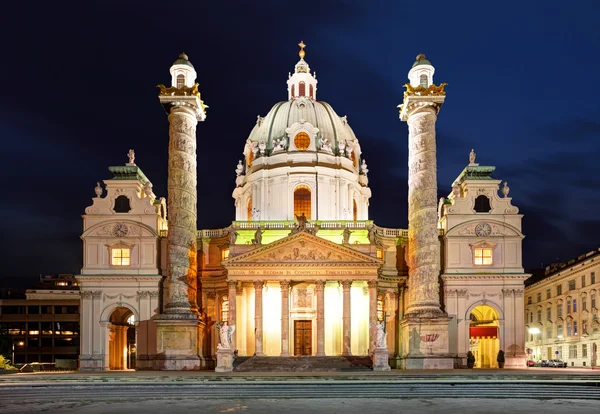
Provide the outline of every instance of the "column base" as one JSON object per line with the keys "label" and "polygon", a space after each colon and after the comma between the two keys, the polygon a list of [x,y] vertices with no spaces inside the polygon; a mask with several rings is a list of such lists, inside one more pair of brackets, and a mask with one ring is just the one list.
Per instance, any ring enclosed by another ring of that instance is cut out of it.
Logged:
{"label": "column base", "polygon": [[446,356],[424,356],[420,357],[416,356],[408,356],[404,359],[403,364],[403,368],[408,370],[413,369],[454,369],[456,360],[454,357],[448,355]]}
{"label": "column base", "polygon": [[108,370],[108,366],[104,366],[103,360],[104,362],[104,355],[95,354],[93,355],[81,355],[79,359],[79,371],[101,371]]}
{"label": "column base", "polygon": [[203,327],[203,323],[196,318],[192,319],[182,319],[180,314],[175,315],[171,314],[160,314],[155,319],[157,331],[157,354],[152,357],[154,370],[199,370],[205,368],[206,365],[204,359],[201,355],[201,335]]}
{"label": "column base", "polygon": [[233,351],[229,348],[219,348],[216,353],[217,359],[217,365],[214,372],[229,372],[233,371],[233,365],[234,355]]}
{"label": "column base", "polygon": [[[400,326],[402,343],[401,356],[404,358],[416,357],[419,361],[425,358],[449,358],[453,361],[453,357],[449,356],[449,325],[450,317],[443,315],[444,316],[424,317],[413,317],[407,316],[401,321]],[[453,368],[454,363],[448,367]]]}
{"label": "column base", "polygon": [[387,348],[376,348],[372,355],[373,367],[373,371],[390,371],[391,369],[388,360],[389,354]]}

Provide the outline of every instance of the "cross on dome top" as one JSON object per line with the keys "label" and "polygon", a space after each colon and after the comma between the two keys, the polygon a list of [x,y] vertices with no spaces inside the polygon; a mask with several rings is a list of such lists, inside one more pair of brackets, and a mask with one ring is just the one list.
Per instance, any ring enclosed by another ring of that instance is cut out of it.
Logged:
{"label": "cross on dome top", "polygon": [[305,45],[302,40],[298,45],[302,49],[299,52],[299,56],[302,60],[304,58],[305,54],[304,48],[307,46]]}

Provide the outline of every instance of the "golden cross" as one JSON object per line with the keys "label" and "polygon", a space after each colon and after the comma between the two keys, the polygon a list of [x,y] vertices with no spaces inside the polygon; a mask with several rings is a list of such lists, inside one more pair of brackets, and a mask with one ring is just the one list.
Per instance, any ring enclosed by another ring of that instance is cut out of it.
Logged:
{"label": "golden cross", "polygon": [[304,49],[306,46],[303,42],[302,40],[298,45],[301,49],[299,53],[300,58],[303,59],[304,55],[305,57],[305,53]]}

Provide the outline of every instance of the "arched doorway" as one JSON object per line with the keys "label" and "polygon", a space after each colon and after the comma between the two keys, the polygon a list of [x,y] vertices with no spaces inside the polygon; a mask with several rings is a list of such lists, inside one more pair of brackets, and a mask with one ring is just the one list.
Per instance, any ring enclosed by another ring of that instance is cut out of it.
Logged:
{"label": "arched doorway", "polygon": [[137,322],[133,313],[130,309],[123,307],[117,307],[111,314],[109,321],[109,358],[108,365],[110,370],[116,370],[135,369],[136,359],[136,328]]}
{"label": "arched doorway", "polygon": [[499,317],[498,313],[493,307],[486,305],[479,305],[472,310],[470,315],[469,342],[469,349],[476,357],[475,368],[497,368],[498,366],[496,359],[500,347],[499,334]]}

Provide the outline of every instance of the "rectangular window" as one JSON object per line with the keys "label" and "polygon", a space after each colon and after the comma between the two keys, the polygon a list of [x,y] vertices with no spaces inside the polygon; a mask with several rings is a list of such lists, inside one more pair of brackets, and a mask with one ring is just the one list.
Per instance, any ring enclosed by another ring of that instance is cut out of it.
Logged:
{"label": "rectangular window", "polygon": [[568,322],[567,323],[567,336],[571,336],[572,330],[572,325],[570,321]]}
{"label": "rectangular window", "polygon": [[582,275],[581,278],[581,287],[585,287],[585,275]]}
{"label": "rectangular window", "polygon": [[591,284],[595,284],[596,282],[596,277],[595,272],[591,272]]}
{"label": "rectangular window", "polygon": [[568,290],[571,291],[576,289],[576,287],[575,280],[570,280],[568,283]]}
{"label": "rectangular window", "polygon": [[587,358],[587,344],[582,344],[582,358]]}
{"label": "rectangular window", "polygon": [[226,322],[228,321],[229,309],[229,301],[228,296],[223,296],[221,299],[221,320],[222,322]]}
{"label": "rectangular window", "polygon": [[529,296],[527,302],[528,305],[531,305],[532,303],[532,298],[533,297]]}
{"label": "rectangular window", "polygon": [[577,304],[576,299],[573,299],[573,312],[577,312]]}
{"label": "rectangular window", "polygon": [[588,297],[584,296],[582,298],[582,311],[587,311],[587,298]]}
{"label": "rectangular window", "polygon": [[546,332],[546,339],[551,339],[552,337],[552,326],[548,326]]}
{"label": "rectangular window", "polygon": [[546,318],[547,320],[551,320],[551,312],[552,308],[550,307],[548,307],[546,311]]}
{"label": "rectangular window", "polygon": [[562,346],[560,346],[556,348],[556,353],[557,351],[556,358],[558,359],[562,359],[563,355],[562,350]]}
{"label": "rectangular window", "polygon": [[111,252],[112,257],[111,258],[111,264],[114,266],[130,266],[130,248],[119,248],[117,249],[112,249]]}
{"label": "rectangular window", "polygon": [[542,312],[543,311],[539,310],[537,312],[537,322],[540,323],[542,322]]}
{"label": "rectangular window", "polygon": [[577,323],[575,320],[573,323],[573,335],[576,336],[578,335]]}
{"label": "rectangular window", "polygon": [[592,309],[596,309],[596,296],[597,295],[593,294],[591,296],[591,305]]}
{"label": "rectangular window", "polygon": [[569,345],[569,358],[577,358],[577,345]]}
{"label": "rectangular window", "polygon": [[533,323],[533,312],[530,312],[530,323]]}
{"label": "rectangular window", "polygon": [[558,325],[557,328],[557,336],[560,338],[564,337],[563,336],[563,325]]}
{"label": "rectangular window", "polygon": [[477,265],[491,265],[492,263],[492,249],[490,248],[476,248],[475,251],[475,259],[474,264]]}
{"label": "rectangular window", "polygon": [[557,292],[557,296],[563,295],[562,294],[562,285],[558,285],[556,288]]}
{"label": "rectangular window", "polygon": [[376,249],[376,255],[377,259],[383,260],[384,258],[384,251],[381,249]]}
{"label": "rectangular window", "polygon": [[583,334],[587,334],[587,320],[583,320],[582,323],[582,332]]}
{"label": "rectangular window", "polygon": [[567,315],[571,314],[571,300],[568,300],[567,303]]}
{"label": "rectangular window", "polygon": [[228,260],[229,259],[229,255],[230,251],[228,248],[221,250],[221,260],[224,261]]}
{"label": "rectangular window", "polygon": [[541,292],[538,292],[537,295],[537,303],[541,302],[542,298],[542,296]]}
{"label": "rectangular window", "polygon": [[563,315],[563,307],[562,303],[558,303],[557,306],[557,317],[562,317]]}
{"label": "rectangular window", "polygon": [[547,289],[546,294],[546,299],[551,299],[551,289]]}

